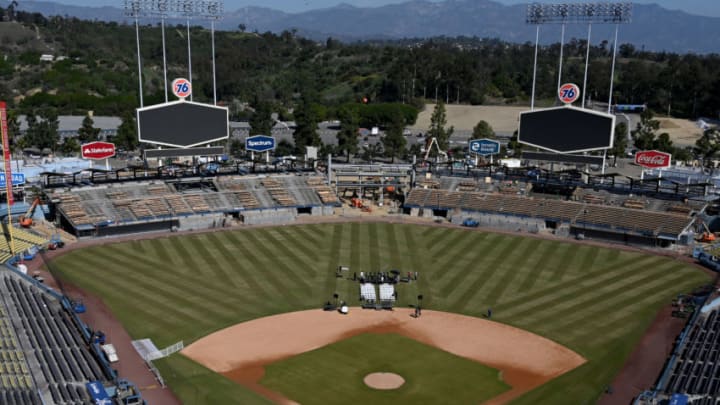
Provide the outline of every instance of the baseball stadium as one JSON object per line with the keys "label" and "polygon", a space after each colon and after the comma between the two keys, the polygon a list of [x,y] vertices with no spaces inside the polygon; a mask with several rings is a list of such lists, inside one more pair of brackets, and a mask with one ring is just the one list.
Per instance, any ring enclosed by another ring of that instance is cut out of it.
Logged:
{"label": "baseball stadium", "polygon": [[[606,112],[572,105],[580,90],[576,84],[563,84],[562,106],[540,108],[530,107],[455,107],[469,123],[477,123],[482,110],[526,147],[511,159],[494,159],[510,139],[470,139],[463,159],[451,159],[434,138],[426,140],[425,155],[402,162],[352,162],[308,148],[304,156],[272,156],[276,136],[241,134],[246,147],[242,157],[227,158],[231,127],[227,106],[192,101],[190,80],[178,78],[177,101],[144,106],[141,80],[136,132],[144,147],[141,166],[118,158],[110,165],[72,170],[60,168],[13,176],[4,103],[0,103],[5,170],[0,190],[3,236],[0,241],[0,398],[2,404],[388,404],[720,404],[718,250],[715,231],[720,230],[717,175],[672,167],[670,154],[647,149],[613,167],[606,160],[615,138],[616,118],[611,99]],[[101,161],[115,156],[113,143],[82,144],[84,158]]]}

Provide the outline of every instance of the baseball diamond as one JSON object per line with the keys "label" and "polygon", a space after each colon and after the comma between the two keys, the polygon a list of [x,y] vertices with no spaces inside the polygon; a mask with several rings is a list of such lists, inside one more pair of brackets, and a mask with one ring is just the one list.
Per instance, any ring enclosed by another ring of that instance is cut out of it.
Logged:
{"label": "baseball diamond", "polygon": [[[53,260],[66,284],[79,287],[102,298],[135,339],[150,338],[161,348],[182,339],[188,347],[184,351],[155,362],[163,377],[183,403],[202,404],[231,403],[346,403],[341,398],[359,398],[381,404],[394,394],[393,403],[417,403],[397,393],[414,388],[428,370],[444,370],[448,378],[460,379],[466,367],[444,367],[449,358],[425,351],[433,349],[495,371],[482,371],[475,397],[464,396],[453,403],[477,403],[487,399],[495,403],[531,404],[586,403],[596,401],[616,374],[660,308],[674,296],[709,281],[706,274],[682,261],[630,250],[478,230],[383,222],[343,222],[239,229],[107,244],[72,251]],[[412,274],[407,283],[398,283],[394,312],[360,309],[358,282],[352,281],[362,272],[393,270]],[[517,373],[539,371],[551,361],[522,353],[523,347],[538,339],[558,349],[570,362],[519,392]],[[397,335],[429,349],[398,349],[391,365],[366,353],[385,350],[364,342],[367,333],[388,337],[388,344]],[[407,381],[399,390],[373,390],[365,385],[362,377],[373,372],[396,372]],[[350,306],[349,315],[321,311],[322,304],[335,296]],[[221,368],[199,349],[207,339],[218,339],[214,355],[225,363]],[[456,328],[441,325],[459,317],[476,320],[478,327]],[[443,383],[428,383],[424,395],[437,399]],[[265,324],[264,341],[246,329]],[[426,311],[416,318],[410,308],[421,304]],[[516,331],[512,340],[492,330]],[[317,373],[332,379],[317,386]],[[270,347],[286,348],[272,354]],[[512,363],[493,360],[496,355]],[[233,375],[238,366],[246,371]],[[289,325],[280,320],[294,318]],[[347,393],[335,397],[330,392]]]}

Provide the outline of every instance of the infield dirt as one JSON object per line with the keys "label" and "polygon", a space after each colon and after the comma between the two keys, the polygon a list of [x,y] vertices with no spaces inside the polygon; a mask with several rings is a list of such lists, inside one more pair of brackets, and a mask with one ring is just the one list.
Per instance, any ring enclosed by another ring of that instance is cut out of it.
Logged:
{"label": "infield dirt", "polygon": [[[183,354],[203,365],[281,404],[293,404],[294,402],[260,385],[265,365],[331,344],[362,333],[396,333],[459,356],[470,359],[500,370],[503,379],[512,389],[490,400],[487,404],[503,404],[542,384],[583,364],[586,360],[571,350],[545,338],[517,328],[483,319],[444,312],[425,310],[420,318],[413,318],[411,309],[397,309],[391,312],[366,310],[353,307],[348,315],[318,310],[301,311],[262,318],[238,324],[214,333],[197,341],[183,350]],[[287,337],[292,330],[292,338]]]}

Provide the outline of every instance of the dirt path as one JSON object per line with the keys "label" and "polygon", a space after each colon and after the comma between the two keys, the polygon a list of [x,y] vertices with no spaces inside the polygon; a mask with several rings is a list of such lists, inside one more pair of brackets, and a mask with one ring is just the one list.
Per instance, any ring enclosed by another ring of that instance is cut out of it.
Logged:
{"label": "dirt path", "polygon": [[[438,311],[425,310],[420,318],[413,318],[411,309],[397,309],[393,312],[365,310],[353,308],[344,316],[332,311],[312,310],[289,313],[254,320],[235,325],[202,338],[183,350],[183,354],[214,371],[221,373],[283,405],[293,402],[261,386],[259,382],[264,373],[263,365],[319,348],[361,333],[397,333],[443,350],[484,364],[500,370],[505,381],[512,386],[511,390],[487,402],[491,404],[503,404],[544,383],[584,363],[585,359],[572,351],[550,340],[520,329],[483,319]],[[293,339],[287,339],[287,331],[293,331]]]}

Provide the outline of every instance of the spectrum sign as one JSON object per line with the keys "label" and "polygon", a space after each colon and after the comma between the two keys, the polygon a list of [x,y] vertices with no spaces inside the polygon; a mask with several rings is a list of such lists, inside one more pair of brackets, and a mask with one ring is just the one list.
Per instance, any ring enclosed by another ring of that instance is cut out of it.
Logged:
{"label": "spectrum sign", "polygon": [[246,138],[246,150],[256,152],[264,152],[274,150],[276,146],[275,138],[269,136],[263,135],[258,135]]}

